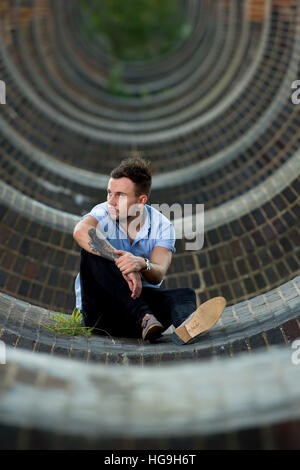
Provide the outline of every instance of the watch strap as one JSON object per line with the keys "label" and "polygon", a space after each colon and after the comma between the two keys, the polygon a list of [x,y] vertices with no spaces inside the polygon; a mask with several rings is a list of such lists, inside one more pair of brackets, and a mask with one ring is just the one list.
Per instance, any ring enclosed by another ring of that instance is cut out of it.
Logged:
{"label": "watch strap", "polygon": [[150,264],[150,260],[146,258],[144,258],[144,259],[146,263],[146,267],[141,270],[142,272],[146,271],[150,271],[151,268]]}

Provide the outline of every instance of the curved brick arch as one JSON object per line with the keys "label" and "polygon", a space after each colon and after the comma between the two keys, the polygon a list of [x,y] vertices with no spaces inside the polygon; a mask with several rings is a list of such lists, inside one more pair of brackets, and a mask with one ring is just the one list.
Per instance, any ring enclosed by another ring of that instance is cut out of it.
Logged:
{"label": "curved brick arch", "polygon": [[[5,346],[7,365],[0,365],[0,448],[120,448],[188,449],[223,448],[299,448],[299,375],[295,341],[300,339],[300,249],[299,110],[291,99],[291,83],[299,74],[299,6],[296,0],[268,0],[264,2],[223,0],[212,7],[210,1],[186,2],[193,29],[190,39],[181,44],[167,59],[139,66],[125,65],[126,89],[132,96],[113,97],[104,90],[111,60],[98,42],[95,48],[80,36],[81,20],[74,0],[65,3],[70,18],[63,17],[60,0],[3,0],[0,7],[0,79],[6,82],[7,103],[1,106],[0,147],[0,355]],[[137,339],[119,338],[94,334],[89,337],[68,337],[52,333],[46,328],[51,312],[71,313],[74,306],[74,280],[79,268],[79,249],[71,234],[78,217],[104,198],[109,172],[122,158],[139,154],[152,160],[154,177],[151,203],[205,203],[206,222],[203,247],[194,251],[185,250],[186,239],[176,241],[177,250],[165,281],[165,287],[193,287],[199,303],[219,294],[227,298],[227,306],[219,322],[195,344],[181,347],[172,344],[168,330],[159,343],[149,344]],[[148,96],[138,95],[145,86]]]}

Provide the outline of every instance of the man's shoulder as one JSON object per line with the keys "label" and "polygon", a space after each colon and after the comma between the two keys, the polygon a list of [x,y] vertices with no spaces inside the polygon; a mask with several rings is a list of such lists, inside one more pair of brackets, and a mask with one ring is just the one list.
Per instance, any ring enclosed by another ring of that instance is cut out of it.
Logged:
{"label": "man's shoulder", "polygon": [[[172,223],[166,215],[155,207],[146,204],[148,211],[150,211],[151,217],[151,221],[156,223],[159,222],[160,224],[168,226],[173,225]],[[155,206],[160,207],[160,205],[159,204],[155,204]]]}
{"label": "man's shoulder", "polygon": [[151,214],[151,220],[150,237],[156,240],[155,246],[161,246],[170,249],[174,254],[175,250],[174,246],[176,237],[174,225],[167,216],[167,215],[160,211],[165,207],[161,207],[157,205],[161,210],[155,207],[149,206],[149,210]]}
{"label": "man's shoulder", "polygon": [[97,209],[102,209],[102,208],[107,210],[107,201],[106,201],[99,203],[95,205],[92,209],[92,210]]}
{"label": "man's shoulder", "polygon": [[96,205],[87,213],[82,217],[91,216],[92,216],[96,218],[102,217],[106,217],[108,214],[107,206],[107,202],[103,202]]}

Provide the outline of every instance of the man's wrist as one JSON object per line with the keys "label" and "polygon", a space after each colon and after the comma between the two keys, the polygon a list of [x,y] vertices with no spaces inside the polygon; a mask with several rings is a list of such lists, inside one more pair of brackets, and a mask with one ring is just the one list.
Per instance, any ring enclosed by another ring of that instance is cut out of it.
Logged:
{"label": "man's wrist", "polygon": [[150,262],[150,260],[146,258],[144,258],[143,257],[144,265],[141,270],[141,272],[143,272],[150,271],[151,267]]}

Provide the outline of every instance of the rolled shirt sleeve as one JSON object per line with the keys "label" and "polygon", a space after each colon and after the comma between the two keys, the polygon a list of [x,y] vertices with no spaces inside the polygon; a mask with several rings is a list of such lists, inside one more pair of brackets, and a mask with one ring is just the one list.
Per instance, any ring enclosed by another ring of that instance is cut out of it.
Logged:
{"label": "rolled shirt sleeve", "polygon": [[170,250],[174,253],[176,252],[175,246],[176,236],[174,227],[172,223],[164,216],[160,214],[158,221],[155,241],[154,242],[154,246],[161,246],[166,248]]}

